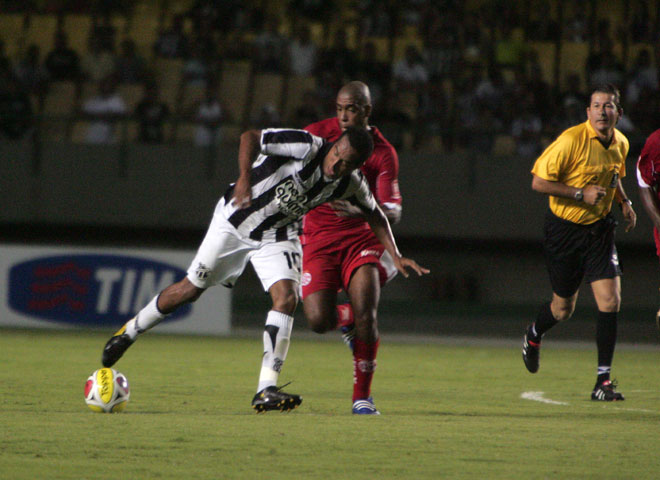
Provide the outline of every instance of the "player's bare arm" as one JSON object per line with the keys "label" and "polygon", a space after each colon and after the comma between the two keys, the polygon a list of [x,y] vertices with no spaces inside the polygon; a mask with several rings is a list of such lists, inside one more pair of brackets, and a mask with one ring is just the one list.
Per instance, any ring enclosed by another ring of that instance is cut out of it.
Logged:
{"label": "player's bare arm", "polygon": [[238,154],[239,176],[235,183],[232,201],[240,208],[245,208],[251,205],[251,193],[250,178],[251,168],[256,156],[260,149],[260,144],[261,130],[249,130],[241,134]]}
{"label": "player's bare arm", "polygon": [[628,232],[635,228],[636,224],[637,217],[636,213],[632,207],[632,203],[628,199],[623,187],[621,180],[619,178],[617,185],[615,195],[616,200],[621,206],[622,212],[624,219],[627,223],[625,230],[625,232]]}
{"label": "player's bare arm", "polygon": [[[365,213],[358,207],[346,200],[337,200],[329,202],[329,206],[333,209],[338,216],[347,217],[360,217],[366,219]],[[380,205],[381,209],[391,225],[398,223],[401,217],[401,208],[389,208],[384,205]]]}
{"label": "player's bare arm", "polygon": [[366,219],[375,235],[392,257],[398,271],[407,279],[409,275],[407,269],[409,268],[416,272],[419,276],[430,273],[430,270],[417,264],[414,260],[402,256],[397,247],[389,222],[378,205],[374,210],[366,215]]}
{"label": "player's bare arm", "polygon": [[660,202],[659,202],[655,192],[652,188],[643,188],[639,187],[639,195],[644,209],[653,223],[654,227],[660,230]]}
{"label": "player's bare arm", "polygon": [[592,205],[597,205],[605,195],[607,191],[603,186],[590,184],[581,189],[579,188],[570,186],[560,182],[546,180],[533,174],[532,189],[537,192],[544,194],[560,197],[575,199],[579,198],[579,192],[582,191],[582,201],[587,204]]}

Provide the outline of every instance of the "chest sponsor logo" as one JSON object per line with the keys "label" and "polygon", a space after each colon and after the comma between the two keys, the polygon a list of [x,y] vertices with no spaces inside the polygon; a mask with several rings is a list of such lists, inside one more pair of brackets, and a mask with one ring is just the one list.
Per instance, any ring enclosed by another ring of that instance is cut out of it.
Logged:
{"label": "chest sponsor logo", "polygon": [[276,187],[275,197],[279,210],[283,213],[292,218],[301,218],[308,210],[305,204],[307,201],[307,196],[300,192],[299,187],[295,184],[293,180],[289,179]]}
{"label": "chest sponsor logo", "polygon": [[[158,293],[171,284],[186,275],[185,271],[176,266],[162,262],[120,255],[82,255],[74,255],[41,257],[11,266],[9,274],[8,304],[12,310],[48,321],[80,325],[109,326],[118,324],[118,320],[131,318]],[[168,317],[168,321],[182,318],[190,313],[192,305],[185,305]]]}

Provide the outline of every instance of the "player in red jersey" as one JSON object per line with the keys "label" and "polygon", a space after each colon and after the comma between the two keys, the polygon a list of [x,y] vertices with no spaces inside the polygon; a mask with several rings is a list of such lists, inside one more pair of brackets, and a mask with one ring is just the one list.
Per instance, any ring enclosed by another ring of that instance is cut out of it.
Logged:
{"label": "player in red jersey", "polygon": [[[381,287],[397,273],[391,258],[373,234],[357,208],[344,201],[319,206],[307,213],[303,220],[303,232],[301,239],[303,250],[302,296],[304,312],[310,326],[316,333],[323,333],[341,326],[345,341],[352,347],[354,360],[353,414],[378,414],[370,394],[379,341],[377,325],[377,312]],[[398,156],[393,146],[388,142],[377,128],[367,123],[372,109],[369,89],[365,83],[354,81],[342,87],[338,93],[336,101],[337,116],[304,127],[309,133],[334,141],[349,125],[368,128],[374,141],[374,152],[361,168],[375,197],[391,224],[398,222],[401,215],[401,197],[398,185]],[[350,303],[337,306],[337,293],[341,288],[347,293]]]}
{"label": "player in red jersey", "polygon": [[[637,174],[640,198],[643,206],[654,226],[654,236],[657,254],[660,258],[660,128],[651,134],[647,139],[637,163]],[[656,314],[656,324],[660,330],[660,309]]]}

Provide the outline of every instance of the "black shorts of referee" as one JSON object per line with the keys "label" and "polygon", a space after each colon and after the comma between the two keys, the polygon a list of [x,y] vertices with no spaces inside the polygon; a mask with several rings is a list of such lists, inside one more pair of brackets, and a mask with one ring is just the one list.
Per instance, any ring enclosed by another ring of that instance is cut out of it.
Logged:
{"label": "black shorts of referee", "polygon": [[617,223],[611,213],[604,218],[590,225],[582,225],[561,219],[548,210],[545,216],[544,229],[544,252],[553,292],[564,298],[570,297],[577,292],[583,279],[590,283],[598,280],[613,278],[622,275],[617,252],[614,242],[615,230]]}

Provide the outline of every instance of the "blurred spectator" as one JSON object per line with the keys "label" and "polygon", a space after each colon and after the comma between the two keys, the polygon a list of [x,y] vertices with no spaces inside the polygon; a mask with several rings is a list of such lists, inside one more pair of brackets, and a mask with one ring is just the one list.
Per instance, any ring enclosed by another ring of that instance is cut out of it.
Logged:
{"label": "blurred spectator", "polygon": [[342,86],[344,82],[342,76],[342,72],[326,70],[321,70],[317,78],[316,93],[321,108],[324,116],[331,116],[336,115],[336,96],[337,92]]}
{"label": "blurred spectator", "polygon": [[388,37],[393,30],[393,15],[391,2],[384,2],[377,0],[357,0],[356,5],[358,13],[360,34],[361,38],[370,37]]}
{"label": "blurred spectator", "polygon": [[475,72],[458,80],[455,85],[455,124],[456,146],[460,148],[466,148],[470,146],[473,134],[478,125],[479,102],[476,95],[476,88],[479,80],[479,76]]}
{"label": "blurred spectator", "polygon": [[536,52],[531,51],[530,60],[528,68],[529,72],[526,84],[527,90],[533,97],[533,110],[538,113],[544,124],[551,121],[552,117],[556,114],[555,110],[556,104],[555,104],[553,91],[550,85],[544,78],[542,69],[537,60]]}
{"label": "blurred spectator", "polygon": [[381,106],[376,113],[374,122],[396,150],[400,150],[406,148],[406,135],[412,122],[410,115],[401,108],[401,99],[397,90],[393,90],[389,95],[385,96],[381,102]]}
{"label": "blurred spectator", "polygon": [[529,6],[530,15],[527,21],[526,36],[527,40],[547,42],[547,41],[556,41],[559,30],[557,22],[552,13],[552,5],[557,3],[546,0],[533,0]]}
{"label": "blurred spectator", "polygon": [[633,43],[643,43],[652,41],[651,28],[651,17],[647,0],[634,0],[631,10],[632,12],[630,19],[628,31],[630,35],[630,38]]}
{"label": "blurred spectator", "polygon": [[482,102],[477,101],[476,106],[476,112],[475,119],[470,132],[471,138],[468,146],[471,151],[483,154],[491,154],[495,141],[497,135],[503,132],[503,121],[497,116],[495,111]]}
{"label": "blurred spectator", "polygon": [[588,41],[588,23],[586,15],[585,15],[583,6],[575,2],[567,2],[564,6],[573,8],[573,13],[565,16],[566,20],[563,30],[565,40],[572,42],[581,43]]}
{"label": "blurred spectator", "polygon": [[511,128],[511,133],[515,140],[516,144],[516,153],[521,156],[526,158],[538,155],[542,150],[541,139],[541,135],[543,128],[543,123],[541,117],[536,113],[535,109],[534,98],[531,92],[522,98],[522,103],[519,108],[520,114],[514,117]]}
{"label": "blurred spectator", "polygon": [[92,15],[92,23],[89,41],[92,42],[97,42],[101,49],[112,52],[115,52],[115,42],[116,30],[112,23],[111,11],[107,10],[100,15]]}
{"label": "blurred spectator", "polygon": [[311,39],[311,34],[309,26],[305,22],[296,26],[294,36],[289,46],[289,70],[293,75],[304,76],[312,75],[316,70],[318,55],[318,49]]}
{"label": "blurred spectator", "polygon": [[22,88],[17,78],[8,70],[0,71],[0,138],[12,140],[18,140],[24,137],[32,128],[33,117],[32,106],[28,95]]}
{"label": "blurred spectator", "polygon": [[263,129],[271,127],[278,127],[282,125],[280,113],[272,103],[268,103],[263,105],[255,117],[252,118],[252,122],[253,128],[259,129]]}
{"label": "blurred spectator", "polygon": [[595,85],[611,83],[618,86],[623,84],[625,76],[625,70],[622,64],[620,63],[611,49],[607,49],[600,52],[597,62],[594,62],[593,66],[595,67],[590,73],[588,79],[590,85]]}
{"label": "blurred spectator", "polygon": [[375,104],[379,103],[382,98],[385,94],[390,83],[391,75],[391,67],[387,62],[381,61],[377,51],[374,41],[366,41],[363,46],[361,55],[358,61],[356,75],[355,77],[360,79],[369,85],[371,93],[372,101]]}
{"label": "blurred spectator", "polygon": [[205,87],[210,76],[210,68],[203,54],[202,47],[195,45],[190,50],[186,58],[182,68],[183,81],[188,85]]}
{"label": "blurred spectator", "polygon": [[451,130],[451,111],[448,97],[442,83],[436,81],[429,83],[429,100],[426,106],[420,110],[418,121],[422,128],[419,134],[417,143],[420,144],[424,141],[436,138],[440,138],[444,147],[450,151],[453,147],[453,133]]}
{"label": "blurred spectator", "polygon": [[143,97],[137,105],[135,111],[135,116],[139,123],[139,141],[143,143],[149,143],[154,144],[163,143],[165,138],[164,133],[164,125],[170,113],[169,108],[165,103],[160,100],[158,85],[155,81],[148,81],[145,84]]}
{"label": "blurred spectator", "polygon": [[194,136],[194,145],[201,147],[207,147],[220,144],[221,138],[221,124],[224,118],[224,110],[217,95],[215,87],[211,81],[206,87],[204,97],[197,107],[195,115],[195,120],[197,123]]}
{"label": "blurred spectator", "polygon": [[[589,96],[586,94],[581,86],[581,81],[580,76],[576,73],[570,73],[566,76],[565,85],[560,91],[560,104],[565,106],[571,103],[581,105],[585,110],[589,103]],[[586,120],[586,113],[584,114],[580,122],[570,122],[569,125],[576,125],[576,124]]]}
{"label": "blurred spectator", "polygon": [[404,57],[392,64],[392,76],[395,86],[395,88],[408,91],[423,92],[429,80],[428,72],[423,62],[422,58],[417,49],[414,45],[408,45],[405,49]]}
{"label": "blurred spectator", "polygon": [[446,29],[444,23],[439,20],[429,26],[429,30],[424,42],[424,49],[422,55],[430,77],[434,79],[440,79],[451,78],[456,71],[459,62],[461,58],[461,53],[459,43],[458,32],[454,33],[451,29]]}
{"label": "blurred spectator", "polygon": [[294,111],[291,119],[287,123],[296,128],[302,128],[310,124],[318,121],[318,119],[324,116],[319,104],[318,98],[313,90],[306,90],[302,96],[302,102]]}
{"label": "blurred spectator", "polygon": [[85,101],[82,107],[81,112],[90,122],[85,139],[86,142],[92,144],[112,144],[117,142],[116,127],[117,120],[121,119],[127,112],[126,104],[116,89],[116,81],[111,75],[102,79],[98,83],[98,91],[96,95]]}
{"label": "blurred spectator", "polygon": [[23,58],[15,65],[14,72],[22,87],[26,92],[35,95],[39,98],[43,97],[48,85],[49,76],[45,66],[40,63],[40,52],[39,48],[35,43],[28,46]]}
{"label": "blurred spectator", "polygon": [[[491,41],[487,33],[489,29],[483,17],[483,13],[480,11],[471,11],[467,12],[461,26],[459,44],[462,49],[462,56],[465,62],[470,63],[478,63],[486,60],[492,47],[490,47]],[[459,72],[453,72],[455,75]]]}
{"label": "blurred spectator", "polygon": [[198,34],[202,31],[210,26],[213,30],[218,27],[221,17],[221,6],[223,2],[219,2],[215,0],[196,0],[187,13],[187,14],[192,21],[194,31]]}
{"label": "blurred spectator", "polygon": [[625,90],[626,94],[626,101],[631,104],[635,104],[644,96],[646,92],[657,90],[659,86],[658,71],[652,64],[651,55],[649,49],[642,49],[639,52],[628,74],[629,79]]}
{"label": "blurred spectator", "polygon": [[[476,74],[477,81],[475,91],[476,98],[479,103],[499,117],[503,109],[504,101],[504,97],[506,93],[506,88],[502,74],[500,70],[496,65],[492,65],[485,76],[480,73]],[[474,66],[475,71],[480,72],[481,70],[480,66]]]}
{"label": "blurred spectator", "polygon": [[569,128],[581,123],[585,122],[587,118],[586,113],[586,108],[588,101],[586,98],[579,99],[574,96],[565,96],[560,105],[560,110],[557,116],[559,120],[555,126],[556,133],[558,134]]}
{"label": "blurred spectator", "polygon": [[502,28],[499,33],[499,35],[495,42],[494,49],[494,61],[500,68],[505,69],[515,70],[523,68],[526,52],[526,45],[524,41],[524,34],[522,29],[513,27],[507,23],[503,23]]}
{"label": "blurred spectator", "polygon": [[133,84],[140,83],[144,79],[146,68],[146,64],[145,59],[138,55],[136,46],[134,41],[130,39],[125,39],[121,42],[120,49],[120,53],[115,60],[115,69],[119,84]]}
{"label": "blurred spectator", "polygon": [[338,27],[335,31],[333,37],[332,45],[322,50],[319,56],[319,70],[327,70],[335,72],[342,78],[354,78],[357,68],[358,61],[355,52],[349,48],[346,29],[342,27]]}
{"label": "blurred spectator", "polygon": [[47,55],[44,63],[50,77],[54,81],[70,80],[75,81],[79,80],[81,71],[80,68],[80,59],[78,54],[68,46],[67,37],[65,33],[60,31],[55,34],[54,47]]}
{"label": "blurred spectator", "polygon": [[89,51],[81,58],[81,68],[83,76],[87,81],[98,82],[111,75],[115,72],[115,57],[113,52],[104,47],[99,37],[90,37],[89,44]]}
{"label": "blurred spectator", "polygon": [[187,55],[188,47],[188,39],[183,30],[184,17],[180,15],[173,16],[172,22],[169,28],[161,31],[154,45],[154,52],[158,57],[169,58],[182,58]]}
{"label": "blurred spectator", "polygon": [[288,50],[288,39],[283,35],[279,33],[279,22],[276,17],[270,16],[266,22],[266,28],[255,38],[253,43],[255,68],[261,72],[282,73],[284,69],[283,61]]}
{"label": "blurred spectator", "polygon": [[5,73],[10,71],[11,67],[11,63],[6,53],[6,49],[4,40],[0,38],[0,74]]}

